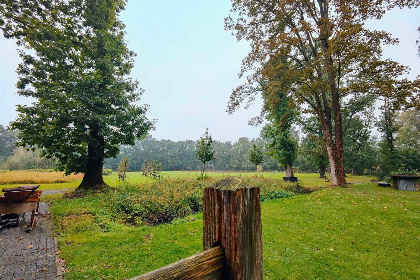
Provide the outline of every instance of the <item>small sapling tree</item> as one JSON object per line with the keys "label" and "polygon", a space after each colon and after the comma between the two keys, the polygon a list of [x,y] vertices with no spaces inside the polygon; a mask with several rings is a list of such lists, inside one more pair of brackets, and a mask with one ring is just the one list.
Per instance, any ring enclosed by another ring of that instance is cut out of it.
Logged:
{"label": "small sapling tree", "polygon": [[208,128],[206,128],[206,132],[204,133],[203,137],[200,137],[200,139],[197,144],[197,149],[196,154],[198,158],[203,164],[201,176],[202,180],[204,177],[205,167],[206,163],[211,161],[215,159],[214,153],[215,153],[213,146],[213,141],[211,136],[208,132]]}
{"label": "small sapling tree", "polygon": [[143,173],[143,176],[150,177],[159,178],[160,181],[162,169],[162,163],[158,163],[157,161],[152,161],[146,160],[143,165],[141,169]]}
{"label": "small sapling tree", "polygon": [[128,167],[129,161],[127,157],[123,157],[123,158],[119,164],[118,165],[117,171],[119,180],[125,181],[126,177],[126,172],[128,169]]}
{"label": "small sapling tree", "polygon": [[258,173],[258,167],[263,161],[264,156],[262,151],[261,148],[254,143],[252,148],[250,152],[249,159],[256,167],[256,173]]}

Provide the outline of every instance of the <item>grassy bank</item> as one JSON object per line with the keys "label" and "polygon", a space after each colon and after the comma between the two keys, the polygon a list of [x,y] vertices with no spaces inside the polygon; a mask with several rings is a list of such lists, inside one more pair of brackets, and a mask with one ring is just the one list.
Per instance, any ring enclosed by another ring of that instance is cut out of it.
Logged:
{"label": "grassy bank", "polygon": [[[329,188],[306,195],[295,196],[262,203],[263,240],[264,246],[264,267],[266,279],[415,279],[420,277],[420,268],[418,267],[420,246],[420,218],[418,214],[420,210],[420,192],[404,192],[376,187],[372,184],[362,184],[344,188]],[[83,279],[87,275],[91,279],[119,279],[130,278],[199,252],[202,248],[202,214],[197,214],[178,219],[170,224],[154,226],[131,226],[114,220],[105,209],[108,202],[95,196],[78,201],[78,207],[74,208],[62,201],[56,202],[52,208],[56,218],[61,255],[66,261],[68,272],[65,279]]]}

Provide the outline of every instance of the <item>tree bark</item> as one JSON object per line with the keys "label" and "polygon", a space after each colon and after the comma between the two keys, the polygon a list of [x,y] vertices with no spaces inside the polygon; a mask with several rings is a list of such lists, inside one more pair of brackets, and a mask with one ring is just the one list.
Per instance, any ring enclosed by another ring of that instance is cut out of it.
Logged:
{"label": "tree bark", "polygon": [[107,186],[103,179],[102,170],[103,172],[104,156],[104,137],[99,134],[99,126],[95,124],[90,133],[90,140],[88,146],[88,159],[85,170],[86,170],[83,179],[81,183],[77,189],[82,190],[96,190],[101,189],[105,186]]}
{"label": "tree bark", "polygon": [[203,165],[202,172],[201,176],[202,174],[202,181],[204,178],[205,166],[205,162]]}
{"label": "tree bark", "polygon": [[294,177],[293,170],[293,164],[290,162],[286,162],[285,167],[286,177]]}
{"label": "tree bark", "polygon": [[[338,186],[346,184],[344,168],[343,145],[343,134],[342,119],[340,103],[339,87],[336,74],[334,70],[333,58],[331,56],[329,43],[328,39],[330,35],[330,31],[328,28],[328,2],[323,1],[319,1],[321,18],[321,22],[319,26],[320,30],[320,38],[324,59],[324,66],[326,71],[331,99],[331,112],[333,116],[334,126],[334,138],[333,140],[332,127],[332,122],[326,123],[324,118],[320,116],[321,121],[327,146],[327,151],[329,160],[331,167],[331,176],[333,183],[333,185]],[[325,103],[325,109],[327,107],[327,103]],[[323,113],[318,112],[318,116]]]}

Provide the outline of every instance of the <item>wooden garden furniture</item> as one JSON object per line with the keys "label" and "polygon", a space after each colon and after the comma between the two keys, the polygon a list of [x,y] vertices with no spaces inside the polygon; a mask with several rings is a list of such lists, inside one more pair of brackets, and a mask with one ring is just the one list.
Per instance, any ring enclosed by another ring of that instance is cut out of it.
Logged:
{"label": "wooden garden furniture", "polygon": [[30,226],[31,231],[36,223],[35,214],[38,214],[39,208],[39,204],[42,191],[36,190],[40,185],[26,185],[21,187],[13,188],[4,188],[2,191],[4,192],[4,196],[0,196],[0,214],[17,214],[29,212],[32,212]]}

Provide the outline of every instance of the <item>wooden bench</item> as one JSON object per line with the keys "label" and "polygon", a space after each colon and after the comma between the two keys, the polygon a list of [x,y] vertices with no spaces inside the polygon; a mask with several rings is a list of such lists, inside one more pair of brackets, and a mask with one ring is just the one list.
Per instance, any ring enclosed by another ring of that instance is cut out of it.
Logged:
{"label": "wooden bench", "polygon": [[39,204],[41,195],[43,191],[36,190],[40,185],[27,185],[16,188],[4,188],[2,191],[4,192],[4,196],[0,196],[0,214],[17,214],[29,212],[32,212],[30,226],[31,231],[36,223],[35,215],[39,210]]}

